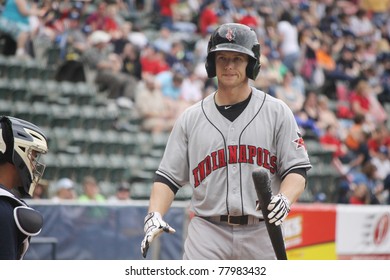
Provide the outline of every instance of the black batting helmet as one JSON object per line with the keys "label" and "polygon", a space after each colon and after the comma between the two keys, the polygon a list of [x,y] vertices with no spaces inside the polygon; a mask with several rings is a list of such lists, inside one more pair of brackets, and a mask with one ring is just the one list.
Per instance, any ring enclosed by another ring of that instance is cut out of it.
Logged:
{"label": "black batting helmet", "polygon": [[232,51],[247,54],[249,58],[249,62],[246,70],[246,74],[248,78],[255,80],[260,70],[260,45],[257,38],[257,35],[253,29],[245,25],[236,23],[227,23],[218,27],[211,36],[208,44],[206,65],[205,66],[209,78],[212,78],[216,76],[215,61],[215,57],[214,53],[218,51]]}
{"label": "black batting helmet", "polygon": [[17,118],[6,116],[2,116],[0,119],[0,162],[8,162],[15,165],[22,182],[24,194],[32,195],[36,185],[42,176],[44,171],[45,165],[39,162],[40,155],[46,153],[48,150],[47,138],[41,129],[32,123]]}

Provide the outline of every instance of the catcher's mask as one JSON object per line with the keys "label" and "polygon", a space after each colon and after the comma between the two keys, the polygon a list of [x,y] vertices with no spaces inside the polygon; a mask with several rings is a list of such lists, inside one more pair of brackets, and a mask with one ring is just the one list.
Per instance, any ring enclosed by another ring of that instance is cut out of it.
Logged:
{"label": "catcher's mask", "polygon": [[0,162],[8,162],[15,165],[22,182],[22,188],[19,188],[23,195],[32,195],[36,185],[42,176],[46,166],[39,161],[40,155],[45,153],[48,151],[47,138],[41,129],[32,123],[17,118],[6,116],[2,116],[0,119]]}
{"label": "catcher's mask", "polygon": [[205,65],[207,73],[209,78],[212,78],[216,76],[215,61],[215,52],[220,51],[232,51],[247,54],[249,58],[249,61],[246,70],[246,74],[248,78],[255,80],[260,70],[260,46],[255,31],[251,28],[245,25],[236,23],[226,23],[216,29],[211,36],[208,44],[206,64]]}

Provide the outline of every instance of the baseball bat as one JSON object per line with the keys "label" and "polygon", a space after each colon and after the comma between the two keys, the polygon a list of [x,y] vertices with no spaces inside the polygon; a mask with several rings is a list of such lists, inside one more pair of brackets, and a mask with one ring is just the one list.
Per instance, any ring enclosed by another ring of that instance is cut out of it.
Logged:
{"label": "baseball bat", "polygon": [[268,234],[269,234],[274,251],[276,256],[278,260],[287,260],[286,252],[282,230],[280,225],[276,226],[274,223],[270,224],[268,216],[269,212],[266,208],[271,200],[272,194],[270,179],[268,173],[265,169],[261,168],[253,171],[252,176],[254,184],[258,199],[265,222]]}

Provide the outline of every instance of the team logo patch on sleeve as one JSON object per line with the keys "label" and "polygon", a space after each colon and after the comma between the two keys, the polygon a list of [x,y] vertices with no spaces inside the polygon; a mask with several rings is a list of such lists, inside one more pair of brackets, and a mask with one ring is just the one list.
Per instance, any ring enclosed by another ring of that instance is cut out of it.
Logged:
{"label": "team logo patch on sleeve", "polygon": [[297,134],[298,138],[292,141],[295,143],[296,147],[296,149],[302,148],[306,149],[306,147],[303,139],[301,134],[298,131]]}

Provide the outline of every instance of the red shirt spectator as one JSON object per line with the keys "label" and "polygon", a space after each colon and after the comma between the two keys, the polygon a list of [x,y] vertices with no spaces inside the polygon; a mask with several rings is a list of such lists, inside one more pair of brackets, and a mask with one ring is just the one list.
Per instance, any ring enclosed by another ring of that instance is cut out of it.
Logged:
{"label": "red shirt spectator", "polygon": [[173,8],[172,10],[173,5],[177,3],[177,0],[160,0],[158,1],[160,8],[160,15],[166,17],[173,17]]}
{"label": "red shirt spectator", "polygon": [[163,53],[156,51],[153,47],[149,46],[145,48],[140,59],[140,61],[143,74],[144,73],[155,75],[159,73],[170,69],[169,65],[167,63],[163,54]]}
{"label": "red shirt spectator", "polygon": [[205,8],[201,11],[199,21],[199,31],[200,31],[202,35],[206,35],[208,33],[209,29],[213,27],[213,26],[217,26],[219,22],[219,18],[217,13],[216,10],[217,1],[209,1],[207,2]]}
{"label": "red shirt spectator", "polygon": [[327,127],[326,132],[321,136],[319,140],[323,147],[329,149],[333,151],[333,157],[335,158],[343,156],[346,154],[346,147],[345,147],[343,142],[336,136],[337,132],[337,130],[335,126],[331,126]]}
{"label": "red shirt spectator", "polygon": [[114,11],[111,10],[115,8],[116,7],[107,5],[107,3],[103,2],[101,2],[98,7],[96,11],[89,15],[85,22],[85,23],[91,27],[92,31],[101,30],[110,33],[119,29],[117,22],[114,19],[109,13]]}

